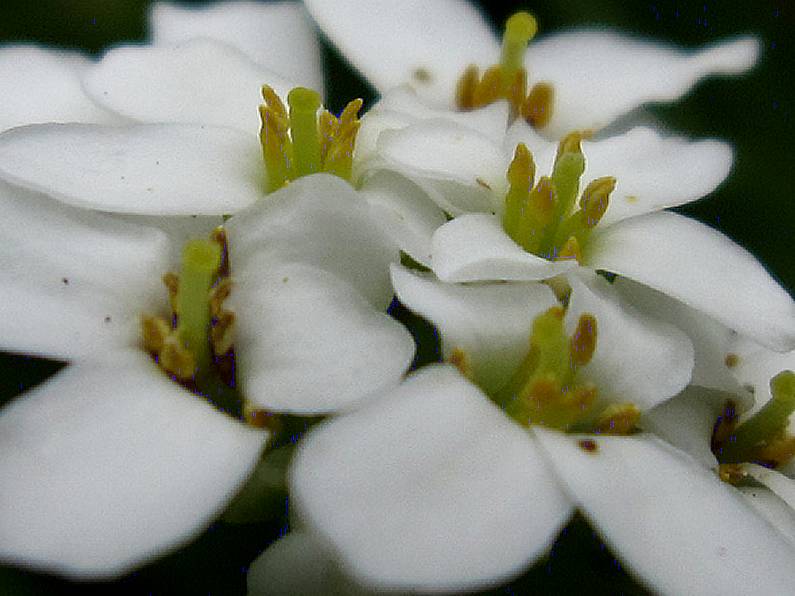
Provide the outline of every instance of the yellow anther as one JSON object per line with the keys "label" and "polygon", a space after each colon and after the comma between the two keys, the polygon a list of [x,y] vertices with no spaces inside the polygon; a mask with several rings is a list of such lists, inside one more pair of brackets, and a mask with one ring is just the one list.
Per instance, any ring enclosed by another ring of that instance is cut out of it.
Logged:
{"label": "yellow anther", "polygon": [[468,354],[460,348],[456,347],[453,350],[448,360],[449,363],[456,367],[463,376],[471,380],[475,379],[470,358]]}
{"label": "yellow anther", "polygon": [[600,414],[594,425],[594,432],[602,434],[615,435],[629,435],[636,431],[641,414],[640,410],[633,404],[611,404]]}
{"label": "yellow anther", "polygon": [[486,70],[474,91],[473,102],[475,107],[480,107],[488,105],[503,97],[502,74],[499,66],[492,66]]}
{"label": "yellow anther", "polygon": [[267,85],[262,85],[261,92],[266,107],[277,116],[281,117],[286,122],[288,118],[287,110],[284,104],[273,89]]}
{"label": "yellow anther", "polygon": [[580,315],[576,329],[571,338],[570,345],[570,350],[572,366],[578,367],[588,364],[592,358],[596,348],[597,336],[597,327],[596,318],[587,312]]}
{"label": "yellow anther", "polygon": [[515,228],[513,239],[527,251],[533,253],[540,251],[545,241],[546,232],[553,220],[557,204],[557,196],[551,179],[547,177],[541,177],[536,185],[529,193],[518,224]]}
{"label": "yellow anther", "polygon": [[582,251],[579,242],[575,236],[570,236],[569,238],[561,248],[555,258],[556,261],[573,260],[581,264],[583,260]]}
{"label": "yellow anther", "polygon": [[514,156],[509,166],[507,173],[507,179],[512,189],[515,188],[525,194],[532,188],[534,182],[535,170],[535,164],[532,154],[524,143],[519,143],[515,150]]}
{"label": "yellow anther", "polygon": [[216,324],[212,328],[210,337],[213,349],[213,353],[218,356],[224,355],[231,350],[234,342],[234,337],[233,328],[235,320],[235,314],[230,311],[223,311],[218,315]]}
{"label": "yellow anther", "polygon": [[730,368],[734,368],[739,364],[740,358],[737,354],[731,353],[726,354],[724,362],[726,367]]}
{"label": "yellow anther", "polygon": [[559,142],[556,155],[556,163],[565,153],[571,153],[582,154],[581,142],[586,139],[590,138],[592,133],[589,131],[572,131],[563,137]]}
{"label": "yellow anther", "polygon": [[292,157],[292,144],[288,134],[289,124],[288,119],[265,105],[259,107],[262,125],[260,133],[261,146],[266,167],[267,183],[267,192],[274,192],[283,186],[290,178],[289,174]]}
{"label": "yellow anther", "polygon": [[337,132],[339,128],[339,120],[327,110],[323,110],[320,114],[318,124],[319,131],[321,142],[321,160],[324,161],[326,157],[328,150],[334,136]]}
{"label": "yellow anther", "polygon": [[172,333],[171,325],[160,317],[145,315],[141,315],[141,328],[143,348],[148,352],[155,354],[159,353],[162,349],[168,336]]}
{"label": "yellow anther", "polygon": [[166,272],[161,279],[167,289],[170,308],[173,314],[178,314],[177,307],[177,298],[179,283],[179,277],[176,273],[170,272]]}
{"label": "yellow anther", "polygon": [[458,110],[463,111],[468,111],[476,108],[474,100],[475,91],[480,81],[478,66],[471,65],[466,68],[456,85],[455,104]]}
{"label": "yellow anther", "polygon": [[185,347],[179,340],[176,334],[172,334],[167,337],[161,350],[159,351],[158,360],[159,365],[167,372],[174,375],[178,379],[184,382],[193,379],[196,369],[196,360],[192,352]]}
{"label": "yellow anther", "polygon": [[747,475],[742,464],[720,464],[718,470],[719,478],[724,482],[734,485],[739,484],[747,478]]}
{"label": "yellow anther", "polygon": [[214,286],[210,292],[210,310],[212,317],[219,318],[224,311],[223,308],[223,303],[230,294],[233,285],[230,277],[222,277],[218,283]]}
{"label": "yellow anther", "polygon": [[607,209],[609,204],[609,196],[615,188],[617,180],[613,177],[607,176],[593,180],[582,193],[579,204],[583,214],[583,224],[589,228],[593,228],[600,221]]}
{"label": "yellow anther", "polygon": [[550,83],[542,82],[534,85],[527,96],[522,103],[519,112],[528,123],[535,128],[540,129],[546,126],[553,116],[554,94],[554,89]]}

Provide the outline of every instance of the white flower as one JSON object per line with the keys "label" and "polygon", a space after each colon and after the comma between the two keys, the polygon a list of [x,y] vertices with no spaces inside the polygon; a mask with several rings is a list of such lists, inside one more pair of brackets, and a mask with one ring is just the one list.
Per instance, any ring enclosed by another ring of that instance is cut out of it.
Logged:
{"label": "white flower", "polygon": [[[551,83],[554,94],[551,119],[543,131],[555,139],[574,129],[601,129],[618,117],[647,102],[674,100],[683,95],[700,79],[711,74],[737,74],[751,68],[757,60],[759,45],[757,38],[747,37],[722,43],[691,53],[663,44],[650,42],[604,30],[576,30],[550,36],[531,42],[524,57],[530,85],[540,82]],[[380,93],[407,83],[442,108],[451,107],[455,96],[456,82],[470,63],[485,68],[500,62],[500,43],[479,11],[467,2],[448,0],[426,3],[415,0],[401,2],[349,0],[330,3],[319,0],[305,0],[305,4],[324,32]]]}
{"label": "white flower", "polygon": [[[219,514],[255,466],[269,433],[242,425],[170,380],[141,349],[141,314],[162,314],[168,301],[159,276],[174,268],[173,251],[165,232],[71,207],[3,184],[0,189],[3,212],[2,235],[2,349],[68,360],[70,364],[50,380],[0,410],[0,537],[0,558],[11,563],[50,570],[72,577],[99,578],[119,575],[190,540]],[[232,295],[237,317],[237,378],[244,397],[254,408],[303,413],[322,413],[340,408],[396,384],[412,358],[413,342],[403,327],[380,312],[392,294],[385,269],[394,252],[373,230],[366,209],[344,182],[318,175],[298,182],[226,224],[235,283]]]}

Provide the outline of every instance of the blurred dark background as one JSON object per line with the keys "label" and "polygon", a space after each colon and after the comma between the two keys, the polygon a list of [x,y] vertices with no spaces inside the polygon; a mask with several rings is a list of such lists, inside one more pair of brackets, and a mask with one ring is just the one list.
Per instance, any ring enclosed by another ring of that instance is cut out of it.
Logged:
{"label": "blurred dark background", "polygon": [[[585,25],[607,27],[691,48],[741,34],[757,34],[762,41],[763,51],[759,66],[748,76],[710,79],[698,85],[683,101],[650,108],[671,130],[695,137],[720,137],[736,147],[735,173],[715,194],[681,210],[732,237],[759,258],[792,294],[795,290],[795,201],[789,179],[795,166],[792,81],[795,68],[793,3],[784,1],[707,1],[546,0],[537,2],[479,2],[498,30],[505,18],[518,9],[529,9],[538,19],[541,34]],[[193,545],[113,584],[80,586],[36,574],[0,567],[0,594],[79,593],[150,593],[231,594],[244,593],[244,570],[252,558],[278,534],[283,520],[273,524],[238,527],[216,524]],[[4,0],[0,5],[0,43],[29,42],[78,49],[98,57],[106,47],[122,43],[145,41],[148,0]],[[556,592],[584,589],[600,593],[641,593],[641,588],[634,584],[582,520],[572,523],[553,551],[554,555],[517,582],[493,593]],[[0,354],[0,403],[56,370],[59,365]],[[329,108],[338,109],[352,96],[374,97],[372,90],[345,67],[339,56],[326,46],[325,57],[333,75],[328,82]],[[204,2],[182,2],[201,6]]]}

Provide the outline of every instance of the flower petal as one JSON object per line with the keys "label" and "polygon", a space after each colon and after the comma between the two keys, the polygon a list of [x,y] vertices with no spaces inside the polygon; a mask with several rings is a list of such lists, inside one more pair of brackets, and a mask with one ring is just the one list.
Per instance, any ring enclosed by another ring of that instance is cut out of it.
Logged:
{"label": "flower petal", "polygon": [[260,89],[266,82],[284,99],[294,84],[267,70],[231,46],[209,39],[194,39],[175,46],[125,46],[108,51],[97,66],[88,70],[83,80],[86,91],[96,102],[112,111],[132,120],[143,122],[170,122],[227,126],[257,135],[261,125],[257,106],[263,102]]}
{"label": "flower petal", "polygon": [[[538,429],[536,433],[571,495],[617,556],[656,592],[669,594],[750,593],[788,593],[795,578],[791,562],[795,552],[790,544],[746,504],[733,488],[721,482],[714,473],[699,466],[687,456],[649,435],[626,437],[585,437]],[[584,449],[579,444],[585,440],[594,441],[596,449]]]}
{"label": "flower petal", "polygon": [[741,486],[737,488],[745,499],[759,515],[766,519],[791,543],[795,544],[795,512],[792,507],[788,505],[771,491],[764,488],[753,486]]}
{"label": "flower petal", "polygon": [[727,399],[732,397],[723,392],[711,390],[696,386],[688,386],[683,392],[644,413],[641,423],[643,429],[654,433],[679,449],[687,453],[707,469],[714,469],[718,463],[710,448],[713,431],[718,418],[723,412]]}
{"label": "flower petal", "polygon": [[320,49],[315,33],[303,7],[297,3],[284,2],[264,3],[244,1],[211,4],[202,8],[190,8],[166,2],[155,3],[149,17],[153,43],[159,45],[170,45],[196,38],[205,37],[222,41],[244,52],[254,61],[290,80],[323,94],[323,79]]}
{"label": "flower petal", "polygon": [[567,331],[571,334],[575,332],[581,313],[593,314],[597,321],[597,344],[593,358],[578,374],[578,378],[594,382],[599,392],[599,401],[624,403],[631,401],[643,411],[679,393],[689,382],[693,365],[693,346],[687,336],[674,326],[644,315],[622,301],[610,284],[602,278],[592,274],[587,277],[587,284],[574,275],[568,278],[572,290],[566,316]]}
{"label": "flower petal", "polygon": [[547,469],[531,437],[496,408],[482,393],[449,367],[431,366],[423,369],[381,400],[349,415],[339,417],[308,434],[301,445],[291,473],[292,504],[299,517],[333,545],[342,560],[343,568],[364,584],[375,588],[458,591],[498,583],[520,572],[544,552],[573,510]]}
{"label": "flower petal", "polygon": [[330,272],[353,286],[379,310],[385,310],[390,303],[393,293],[389,279],[388,264],[399,260],[399,252],[393,241],[385,237],[363,197],[354,191],[349,184],[337,177],[325,173],[300,178],[239,215],[225,222],[234,267],[247,267],[250,262],[268,258],[275,263],[292,262],[308,263]]}
{"label": "flower petal", "polygon": [[121,222],[106,216],[69,207],[42,196],[0,183],[0,204],[4,217],[0,219],[0,301],[4,306],[1,320],[0,345],[3,349],[60,358],[70,358],[101,354],[113,348],[136,346],[140,337],[140,313],[158,313],[167,303],[160,277],[167,270],[171,248],[165,234],[156,229]]}
{"label": "flower petal", "polygon": [[76,53],[24,45],[13,45],[0,48],[0,80],[7,81],[0,99],[0,131],[27,124],[49,122],[70,122],[111,123],[115,119],[91,100],[80,87],[80,75],[91,64],[88,59]]}
{"label": "flower petal", "polygon": [[660,212],[627,220],[601,230],[597,227],[589,245],[586,260],[589,266],[614,272],[654,288],[706,313],[728,327],[746,334],[763,344],[780,351],[795,347],[795,302],[772,278],[763,267],[751,254],[721,234],[694,220],[670,212]]}
{"label": "flower petal", "polygon": [[184,390],[164,375],[146,355],[137,351],[123,354],[104,363],[83,363],[70,366],[43,385],[8,405],[0,413],[0,472],[4,492],[0,505],[0,557],[7,561],[85,579],[107,578],[120,575],[164,552],[177,548],[201,532],[229,501],[255,465],[268,434],[240,424]]}
{"label": "flower petal", "polygon": [[397,246],[416,261],[426,266],[430,266],[431,256],[431,238],[434,231],[447,221],[444,212],[435,205],[422,190],[405,177],[388,170],[379,170],[370,175],[360,188],[359,193],[373,209],[375,221],[381,226],[383,233],[393,239]]}
{"label": "flower petal", "polygon": [[527,49],[526,63],[531,83],[545,81],[553,84],[555,95],[552,119],[543,132],[556,139],[574,129],[601,129],[618,117],[647,102],[675,100],[689,91],[700,79],[713,74],[739,74],[749,69],[756,63],[760,50],[759,40],[754,37],[744,37],[716,44],[694,52],[686,52],[664,44],[653,43],[607,31],[579,30],[554,35],[532,42]]}
{"label": "flower petal", "polygon": [[550,287],[536,283],[519,283],[464,285],[439,282],[430,276],[413,273],[401,266],[392,265],[392,281],[397,297],[402,303],[434,324],[439,329],[444,358],[449,361],[455,350],[461,351],[465,356],[464,366],[471,366],[474,379],[487,391],[496,391],[507,382],[528,351],[533,318],[558,303]]}
{"label": "flower petal", "polygon": [[474,130],[448,120],[424,120],[398,130],[386,129],[378,136],[377,149],[378,157],[391,168],[405,175],[424,188],[439,205],[453,216],[472,211],[491,212],[496,210],[494,202],[497,196],[503,196],[506,187],[505,176],[507,161],[500,146]]}
{"label": "flower petal", "polygon": [[7,180],[31,189],[47,193],[69,204],[111,212],[151,214],[197,214],[218,215],[238,211],[264,195],[264,169],[260,148],[255,136],[227,128],[177,124],[138,125],[127,127],[105,127],[76,124],[36,125],[14,129],[0,136],[0,174]]}
{"label": "flower petal", "polygon": [[431,3],[412,0],[393,2],[385,0],[364,2],[353,0],[342,0],[330,4],[321,0],[307,0],[306,6],[323,31],[351,63],[382,93],[391,88],[406,83],[417,89],[418,93],[437,102],[442,106],[453,106],[456,82],[469,64],[488,66],[499,61],[499,44],[482,15],[475,7],[468,3],[451,0],[437,0]]}
{"label": "flower petal", "polygon": [[769,489],[788,505],[791,509],[795,510],[795,481],[781,473],[756,464],[752,464],[748,463],[743,465],[743,471],[755,480]]}
{"label": "flower petal", "polygon": [[378,312],[351,284],[328,272],[305,263],[280,263],[263,255],[259,262],[253,261],[235,272],[235,289],[229,301],[236,313],[235,344],[239,380],[247,399],[265,410],[301,414],[317,414],[335,411],[378,391],[385,391],[397,384],[410,364],[414,353],[414,343],[407,329],[383,312]]}
{"label": "flower petal", "polygon": [[626,301],[655,318],[669,323],[686,332],[693,343],[695,363],[691,380],[692,384],[733,394],[735,401],[744,402],[741,409],[745,409],[751,405],[752,397],[741,386],[727,364],[727,356],[736,333],[713,318],[684,304],[680,301],[648,287],[623,277],[617,277],[613,285]]}
{"label": "flower petal", "polygon": [[781,353],[770,350],[742,336],[737,336],[728,350],[735,360],[737,364],[732,368],[732,372],[743,385],[750,388],[756,399],[754,411],[771,399],[770,380],[777,374],[785,370],[795,370],[795,351]]}
{"label": "flower petal", "polygon": [[571,260],[551,261],[527,252],[507,235],[497,217],[489,214],[466,214],[452,220],[437,229],[431,240],[432,269],[441,280],[448,282],[488,281],[495,280],[518,281],[529,281],[546,279],[577,268],[577,263]]}

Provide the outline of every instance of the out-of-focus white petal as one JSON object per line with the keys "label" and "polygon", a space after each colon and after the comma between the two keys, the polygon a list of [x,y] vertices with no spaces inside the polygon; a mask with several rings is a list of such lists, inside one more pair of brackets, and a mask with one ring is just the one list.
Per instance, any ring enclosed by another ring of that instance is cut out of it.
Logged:
{"label": "out-of-focus white petal", "polygon": [[227,128],[179,124],[155,124],[124,127],[105,127],[76,124],[27,125],[0,135],[0,176],[11,182],[48,194],[69,204],[111,212],[151,214],[198,214],[215,215],[233,213],[249,205],[264,194],[264,168],[260,147],[255,136]]}
{"label": "out-of-focus white petal", "polygon": [[239,382],[247,399],[266,410],[302,414],[316,414],[336,411],[375,393],[386,391],[398,383],[410,364],[414,353],[414,343],[407,329],[383,312],[378,312],[353,286],[327,271],[302,263],[279,263],[263,256],[260,264],[255,258],[234,272],[236,286],[228,302],[236,312],[235,343]]}
{"label": "out-of-focus white petal", "polygon": [[0,505],[0,558],[17,564],[50,570],[76,578],[105,578],[117,576],[189,541],[206,527],[232,497],[255,465],[268,434],[234,421],[171,381],[144,353],[130,351],[101,363],[82,363],[70,366],[45,384],[9,404],[0,413],[0,473],[3,489]]}
{"label": "out-of-focus white petal", "polygon": [[713,45],[695,52],[686,52],[665,44],[653,43],[607,31],[579,30],[554,35],[534,41],[528,47],[525,63],[531,84],[541,81],[551,82],[555,91],[552,119],[543,132],[556,139],[573,129],[601,129],[619,116],[647,102],[658,101],[673,101],[688,92],[697,81],[712,74],[737,74],[746,71],[756,63],[760,49],[759,39],[746,37]]}
{"label": "out-of-focus white petal", "polygon": [[88,59],[76,53],[24,45],[14,45],[0,48],[0,80],[6,81],[0,101],[0,131],[27,124],[53,122],[111,123],[115,119],[110,114],[92,102],[80,86],[80,75],[91,65]]}
{"label": "out-of-focus white petal", "polygon": [[736,334],[730,329],[710,316],[692,308],[677,300],[660,292],[626,278],[619,276],[614,282],[614,287],[629,303],[655,318],[669,323],[686,332],[693,344],[695,363],[691,380],[692,384],[733,394],[735,401],[742,402],[742,410],[749,408],[752,397],[739,383],[726,363],[726,358]]}
{"label": "out-of-focus white petal", "polygon": [[396,245],[419,263],[430,267],[431,255],[431,238],[434,231],[447,221],[444,212],[429,199],[426,193],[407,178],[389,170],[379,170],[368,177],[359,190],[359,195],[364,198],[374,211],[373,218],[385,234],[393,239]]}
{"label": "out-of-focus white petal", "polygon": [[759,465],[749,463],[742,466],[744,472],[761,484],[767,487],[791,508],[795,511],[795,480],[794,480],[775,470],[769,469]]}
{"label": "out-of-focus white petal", "polygon": [[736,362],[732,370],[738,381],[753,392],[756,401],[751,413],[756,411],[771,399],[770,380],[779,373],[786,370],[795,370],[795,351],[781,353],[770,350],[747,338],[739,336],[734,339],[728,351]]}
{"label": "out-of-focus white petal", "polygon": [[593,274],[587,277],[587,284],[574,275],[568,277],[572,290],[566,317],[566,326],[569,334],[574,334],[581,313],[589,313],[595,316],[597,323],[597,337],[596,350],[591,361],[578,372],[578,377],[594,382],[599,391],[599,400],[622,403],[631,402],[645,410],[679,393],[690,380],[693,364],[693,346],[685,334],[674,326],[644,315],[622,301],[607,281]]}
{"label": "out-of-focus white petal", "polygon": [[268,259],[276,263],[294,262],[307,263],[330,272],[351,284],[379,310],[387,308],[393,295],[389,278],[388,263],[399,261],[399,252],[393,241],[385,236],[374,218],[374,214],[363,198],[353,190],[349,184],[337,177],[325,173],[300,178],[259,202],[250,209],[228,220],[225,225],[230,245],[233,267],[247,267],[250,261]]}
{"label": "out-of-focus white petal", "polygon": [[455,218],[437,229],[431,240],[432,269],[442,281],[453,282],[502,280],[511,281],[529,281],[546,279],[577,268],[577,262],[572,260],[551,261],[527,252],[506,234],[497,216],[474,213]]}
{"label": "out-of-focus white petal", "polygon": [[[756,514],[733,488],[721,482],[715,474],[697,464],[685,454],[648,435],[625,437],[587,437],[537,429],[536,434],[569,492],[614,552],[636,574],[655,591],[666,594],[712,594],[789,593],[795,580],[792,562],[795,550],[767,521]],[[597,448],[585,449],[580,443],[585,440],[592,441]]]}
{"label": "out-of-focus white petal", "polygon": [[283,99],[295,84],[267,70],[231,46],[209,39],[194,39],[175,46],[126,46],[110,50],[94,68],[89,69],[83,80],[86,90],[96,102],[129,119],[144,122],[172,122],[229,126],[254,135],[258,134],[260,127],[259,105],[263,103],[260,91],[263,84],[269,84]]}
{"label": "out-of-focus white petal", "polygon": [[212,4],[202,8],[190,8],[166,2],[155,3],[149,17],[153,44],[168,45],[199,37],[205,37],[220,40],[244,52],[254,61],[292,81],[323,93],[323,79],[320,49],[313,27],[303,7],[299,3],[285,2],[268,2],[237,1]]}
{"label": "out-of-focus white petal", "polygon": [[320,0],[305,1],[306,6],[321,28],[347,59],[381,92],[407,82],[422,95],[437,102],[442,106],[453,106],[456,82],[470,63],[486,67],[499,61],[499,44],[482,15],[470,3],[453,0],[436,0],[432,2],[417,0],[387,1],[340,0],[330,3]]}
{"label": "out-of-focus white petal", "polygon": [[656,406],[643,414],[641,425],[644,430],[651,431],[679,449],[686,452],[707,469],[715,468],[718,463],[710,448],[712,435],[716,423],[724,408],[727,399],[734,399],[732,395],[696,386],[689,386],[678,395]]}
{"label": "out-of-focus white petal", "polygon": [[378,138],[377,147],[378,156],[390,167],[407,176],[425,188],[424,181],[446,183],[446,187],[434,187],[440,190],[430,196],[440,207],[454,216],[469,212],[492,212],[496,210],[494,196],[503,196],[506,187],[505,176],[507,162],[501,147],[476,131],[449,120],[424,120],[398,130],[392,129],[384,130]]}
{"label": "out-of-focus white petal", "polygon": [[758,261],[744,249],[713,229],[694,220],[669,212],[659,212],[623,221],[603,229],[597,226],[588,246],[586,260],[589,266],[618,273],[658,290],[706,313],[728,327],[737,330],[774,349],[783,351],[795,347],[795,302],[772,278]]}
{"label": "out-of-focus white petal", "polygon": [[4,216],[0,220],[0,341],[2,349],[62,358],[103,354],[112,348],[137,346],[140,336],[140,315],[145,312],[158,313],[166,304],[167,295],[160,279],[169,264],[170,245],[165,235],[158,230],[122,222],[100,214],[79,210],[38,195],[0,182],[0,204]]}
{"label": "out-of-focus white petal", "polygon": [[431,276],[413,273],[397,264],[391,268],[393,285],[398,299],[409,308],[427,319],[439,329],[444,358],[448,359],[457,348],[466,354],[466,365],[471,365],[474,376],[479,385],[488,391],[496,391],[507,382],[528,351],[533,319],[549,308],[558,304],[549,286],[536,283],[519,283],[464,285],[439,282]]}
{"label": "out-of-focus white petal", "polygon": [[742,486],[737,488],[745,499],[757,513],[770,522],[786,538],[795,545],[795,513],[794,509],[768,489],[755,486]]}
{"label": "out-of-focus white petal", "polygon": [[461,591],[504,581],[532,563],[545,551],[571,512],[570,504],[549,472],[531,436],[490,403],[485,396],[450,367],[432,366],[419,372],[378,402],[326,424],[304,437],[290,474],[292,504],[299,517],[333,545],[345,570],[365,584],[377,588]]}

